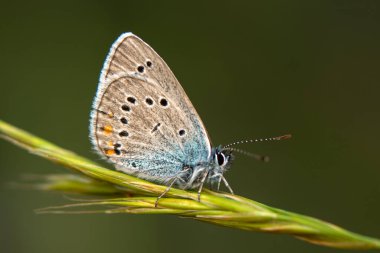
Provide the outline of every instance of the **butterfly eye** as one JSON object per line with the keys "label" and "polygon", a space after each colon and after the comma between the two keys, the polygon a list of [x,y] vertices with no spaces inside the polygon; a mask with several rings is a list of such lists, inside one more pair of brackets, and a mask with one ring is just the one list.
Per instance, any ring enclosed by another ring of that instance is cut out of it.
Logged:
{"label": "butterfly eye", "polygon": [[224,154],[223,153],[219,153],[217,154],[216,155],[216,160],[219,166],[222,166],[226,164],[226,158]]}

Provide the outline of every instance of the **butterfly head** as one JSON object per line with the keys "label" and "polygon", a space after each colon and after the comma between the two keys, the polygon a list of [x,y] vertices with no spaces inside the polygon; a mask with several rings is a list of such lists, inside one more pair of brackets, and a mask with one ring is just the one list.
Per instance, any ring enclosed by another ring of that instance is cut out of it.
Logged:
{"label": "butterfly head", "polygon": [[222,172],[226,171],[231,164],[231,162],[233,159],[232,151],[227,149],[225,149],[221,146],[217,146],[219,147],[214,148],[212,154],[212,158],[214,163],[214,167],[219,168]]}
{"label": "butterfly head", "polygon": [[223,177],[224,172],[228,169],[233,158],[231,150],[225,150],[220,146],[218,147],[212,148],[211,156],[210,156],[208,161],[201,162],[193,166],[185,166],[184,169],[185,173],[182,174],[182,180],[177,184],[180,188],[185,189],[193,189],[199,187],[205,183],[209,183],[213,184],[217,183],[219,185]]}

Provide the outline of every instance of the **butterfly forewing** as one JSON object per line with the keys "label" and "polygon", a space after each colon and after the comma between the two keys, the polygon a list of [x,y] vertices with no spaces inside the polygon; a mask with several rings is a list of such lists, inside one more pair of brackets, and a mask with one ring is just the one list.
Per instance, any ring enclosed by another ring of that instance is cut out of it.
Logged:
{"label": "butterfly forewing", "polygon": [[114,163],[119,170],[138,175],[143,178],[164,182],[169,178],[174,176],[186,166],[193,166],[199,163],[206,162],[209,158],[211,150],[210,143],[205,129],[202,122],[181,86],[169,68],[153,49],[132,33],[122,34],[113,45],[103,68],[97,94],[93,106],[91,121],[91,139],[96,150]]}

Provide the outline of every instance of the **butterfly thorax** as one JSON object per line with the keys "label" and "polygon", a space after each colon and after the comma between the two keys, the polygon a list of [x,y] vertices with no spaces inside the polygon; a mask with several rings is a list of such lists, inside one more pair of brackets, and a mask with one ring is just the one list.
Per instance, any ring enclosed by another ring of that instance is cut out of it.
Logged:
{"label": "butterfly thorax", "polygon": [[187,165],[183,166],[183,173],[179,174],[175,183],[177,187],[184,189],[193,189],[198,187],[204,183],[212,184],[220,184],[224,174],[229,167],[233,158],[232,154],[229,150],[224,150],[220,147],[216,147],[212,149],[211,155],[207,161],[199,163],[193,166]]}

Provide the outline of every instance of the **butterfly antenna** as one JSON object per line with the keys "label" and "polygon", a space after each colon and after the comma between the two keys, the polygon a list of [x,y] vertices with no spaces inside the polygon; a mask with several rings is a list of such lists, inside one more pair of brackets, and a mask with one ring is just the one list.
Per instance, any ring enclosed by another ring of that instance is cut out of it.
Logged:
{"label": "butterfly antenna", "polygon": [[276,137],[265,138],[259,139],[255,139],[243,140],[228,144],[223,147],[224,149],[235,145],[247,143],[252,143],[268,141],[277,141],[284,140],[288,139],[292,137],[291,134],[287,134],[285,135],[284,135]]}
{"label": "butterfly antenna", "polygon": [[259,161],[265,162],[269,162],[269,156],[256,154],[255,153],[251,153],[244,150],[234,148],[226,147],[228,148],[224,148],[224,150],[228,150],[230,151],[239,153],[245,155],[249,157],[251,157]]}

